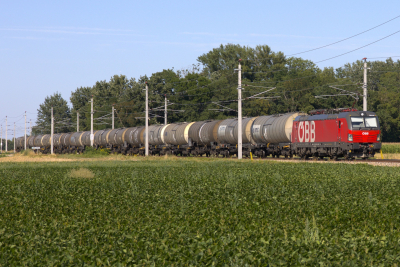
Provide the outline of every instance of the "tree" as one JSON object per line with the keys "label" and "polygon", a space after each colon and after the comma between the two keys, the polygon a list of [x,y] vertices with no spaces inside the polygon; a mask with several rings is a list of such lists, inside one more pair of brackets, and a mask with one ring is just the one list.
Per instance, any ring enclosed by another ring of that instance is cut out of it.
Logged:
{"label": "tree", "polygon": [[32,130],[33,135],[42,134],[47,134],[51,133],[51,107],[53,107],[54,125],[54,133],[63,132],[63,133],[72,131],[74,127],[71,127],[71,114],[70,109],[67,104],[67,101],[63,99],[60,93],[56,92],[54,95],[46,97],[44,103],[40,104],[40,106],[38,110],[38,114],[37,118],[36,125]]}
{"label": "tree", "polygon": [[72,104],[71,116],[71,120],[76,126],[77,118],[77,112],[79,112],[79,130],[81,131],[86,130],[90,130],[90,121],[88,125],[87,121],[90,120],[90,114],[87,110],[90,112],[90,101],[92,93],[92,88],[90,87],[79,87],[81,88],[77,88],[75,92],[71,92],[71,95],[70,100]]}
{"label": "tree", "polygon": [[[145,82],[148,82],[149,94],[150,124],[164,124],[164,98],[166,94],[170,104],[168,108],[168,123],[231,118],[237,116],[238,78],[237,72],[238,60],[242,58],[242,104],[243,116],[258,116],[300,111],[307,112],[314,109],[328,109],[354,106],[355,108],[362,109],[363,61],[357,61],[336,69],[330,67],[321,69],[313,62],[307,59],[292,57],[288,58],[281,52],[275,52],[267,45],[252,47],[230,44],[217,47],[197,58],[198,64],[184,70],[166,69],[148,76],[141,76],[138,80],[121,75],[113,75],[109,81],[97,81],[93,87],[81,87],[71,94],[73,128],[76,124],[76,111],[80,111],[80,130],[90,130],[90,97],[94,95],[94,130],[111,128],[111,116],[112,104],[115,108],[115,128],[138,126],[144,125],[145,107]],[[394,62],[391,58],[385,61],[368,62],[368,102],[368,110],[376,112],[381,120],[383,141],[398,141],[400,136],[400,61]],[[349,95],[337,88],[359,94],[360,100],[356,103],[353,95]],[[257,94],[260,98],[251,98]]]}

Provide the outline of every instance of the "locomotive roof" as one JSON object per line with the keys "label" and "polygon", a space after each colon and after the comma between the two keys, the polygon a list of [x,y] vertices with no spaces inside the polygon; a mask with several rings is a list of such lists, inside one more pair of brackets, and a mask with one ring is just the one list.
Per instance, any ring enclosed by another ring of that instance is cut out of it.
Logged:
{"label": "locomotive roof", "polygon": [[336,114],[329,114],[309,115],[300,115],[296,117],[294,121],[298,121],[317,120],[323,120],[341,118],[345,118],[347,119],[352,116],[362,116],[366,117],[371,116],[377,116],[376,113],[369,111],[353,111],[351,112],[343,112]]}

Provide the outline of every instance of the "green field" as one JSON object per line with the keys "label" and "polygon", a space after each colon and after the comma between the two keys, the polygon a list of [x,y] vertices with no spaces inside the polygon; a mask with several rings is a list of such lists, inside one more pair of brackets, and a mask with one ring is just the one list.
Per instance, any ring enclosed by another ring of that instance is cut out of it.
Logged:
{"label": "green field", "polygon": [[141,160],[133,162],[31,163],[0,163],[0,266],[81,266],[156,265],[192,266],[205,265],[230,266],[288,266],[378,266],[396,266],[400,260],[400,168],[344,164],[282,163],[278,162],[194,159],[167,160],[160,158],[156,160]]}
{"label": "green field", "polygon": [[396,154],[400,154],[400,143],[382,143],[382,152],[385,153]]}

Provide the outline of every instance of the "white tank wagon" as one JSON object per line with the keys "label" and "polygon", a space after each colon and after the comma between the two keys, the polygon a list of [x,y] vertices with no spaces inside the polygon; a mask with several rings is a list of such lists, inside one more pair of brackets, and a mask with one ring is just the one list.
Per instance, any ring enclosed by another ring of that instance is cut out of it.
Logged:
{"label": "white tank wagon", "polygon": [[[219,154],[226,156],[237,154],[238,148],[237,150],[239,128],[238,124],[238,120],[236,119],[228,119],[221,122],[218,128],[218,146]],[[251,149],[254,142],[251,132],[252,126],[254,121],[257,117],[252,118],[244,118],[242,121],[242,127],[241,131],[242,133],[243,155],[246,156],[250,156]]]}
{"label": "white tank wagon", "polygon": [[166,125],[163,131],[163,142],[166,146],[162,148],[161,154],[170,154],[183,155],[185,156],[190,154],[191,147],[192,147],[190,143],[192,142],[189,136],[189,131],[191,127],[195,122],[189,123],[179,123]]}
{"label": "white tank wagon", "polygon": [[82,135],[85,133],[83,132],[75,132],[74,134],[73,132],[70,138],[70,153],[81,153],[83,152],[85,147],[84,146],[82,142]]}
{"label": "white tank wagon", "polygon": [[113,153],[121,153],[126,151],[125,139],[124,135],[128,128],[119,128],[111,130],[107,134],[107,142],[106,147]]}
{"label": "white tank wagon", "polygon": [[286,157],[293,157],[290,148],[291,137],[293,121],[297,116],[304,114],[296,112],[297,113],[291,113],[274,115],[270,116],[261,116],[256,119],[253,124],[251,132],[255,145],[253,152],[256,155],[262,157],[270,155],[275,156],[282,155]]}
{"label": "white tank wagon", "polygon": [[201,121],[193,123],[190,127],[188,133],[189,137],[188,140],[188,144],[191,148],[191,154],[196,156],[205,154],[206,156],[210,156],[213,150],[218,142],[218,129],[220,124],[222,120],[216,121]]}
{"label": "white tank wagon", "polygon": [[144,155],[144,133],[145,127],[141,126],[143,127],[135,127],[127,128],[127,129],[124,134],[124,139],[126,143],[125,154],[133,155],[134,154],[139,154]]}

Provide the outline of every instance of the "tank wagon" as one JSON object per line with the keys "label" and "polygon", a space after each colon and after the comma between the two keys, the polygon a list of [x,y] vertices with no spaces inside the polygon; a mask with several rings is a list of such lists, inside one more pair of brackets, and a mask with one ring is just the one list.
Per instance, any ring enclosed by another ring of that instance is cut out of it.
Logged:
{"label": "tank wagon", "polygon": [[[375,113],[352,110],[347,110],[334,114],[327,114],[323,111],[314,111],[309,115],[299,112],[247,118],[242,119],[242,129],[238,129],[238,118],[212,121],[210,120],[194,122],[174,123],[163,125],[149,125],[149,155],[212,156],[221,156],[228,157],[238,153],[238,132],[242,131],[243,156],[250,156],[250,153],[259,157],[271,156],[276,157],[282,156],[286,158],[296,155],[303,158],[314,157],[330,157],[334,159],[341,157],[349,159],[357,157],[365,158],[372,157],[381,147],[379,122]],[[119,153],[129,155],[145,155],[145,126],[136,127],[98,130],[93,132],[94,137],[93,144],[96,149],[107,148],[113,153]],[[53,135],[53,141],[49,134],[27,137],[27,148],[40,147],[43,153],[49,153],[52,141],[54,148],[54,152],[59,154],[70,153],[81,153],[90,145],[90,131],[70,133],[59,133]],[[16,138],[16,146],[18,151],[24,149],[24,137]]]}

